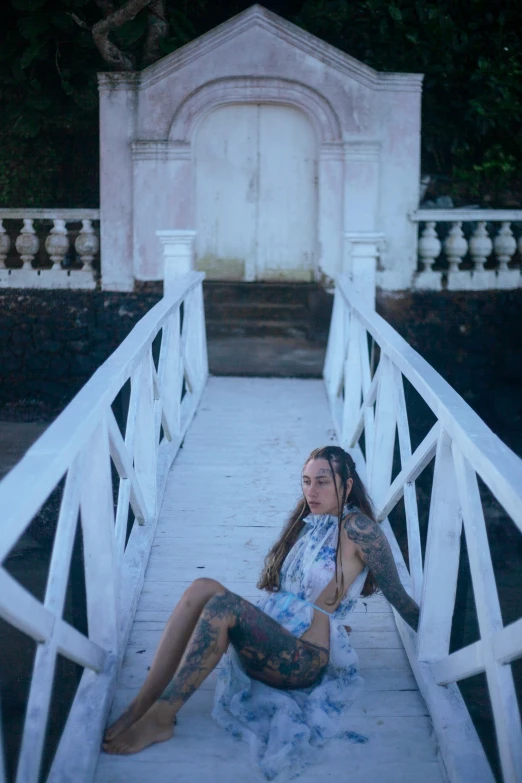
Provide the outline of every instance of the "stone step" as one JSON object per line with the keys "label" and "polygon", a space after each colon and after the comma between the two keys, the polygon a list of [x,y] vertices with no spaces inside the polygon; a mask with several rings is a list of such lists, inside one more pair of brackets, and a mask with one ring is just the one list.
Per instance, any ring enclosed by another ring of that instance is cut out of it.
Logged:
{"label": "stone step", "polygon": [[206,324],[208,337],[268,337],[316,340],[326,338],[329,325],[333,298],[317,283],[249,283],[239,282],[205,281],[204,286]]}
{"label": "stone step", "polygon": [[210,301],[205,303],[205,313],[207,320],[212,320],[234,321],[238,319],[244,319],[248,321],[257,320],[288,323],[289,322],[307,322],[310,317],[310,309],[301,304],[265,302]]}
{"label": "stone step", "polygon": [[310,300],[310,296],[317,296],[323,290],[321,286],[315,283],[282,283],[277,282],[263,283],[255,282],[249,283],[239,282],[205,281],[203,285],[205,303],[216,302],[234,302],[243,303],[252,302],[257,304],[263,302],[279,304],[300,304],[308,307]]}
{"label": "stone step", "polygon": [[214,319],[206,318],[206,330],[208,338],[221,337],[238,337],[243,336],[256,337],[286,337],[300,339],[309,339],[310,335],[310,322],[306,320],[299,320],[288,322],[278,320],[234,318],[222,319]]}

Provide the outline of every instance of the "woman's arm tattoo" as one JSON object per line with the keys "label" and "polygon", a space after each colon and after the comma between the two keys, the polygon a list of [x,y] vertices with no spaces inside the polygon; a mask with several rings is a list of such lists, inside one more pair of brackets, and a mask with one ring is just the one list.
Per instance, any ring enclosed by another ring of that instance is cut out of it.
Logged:
{"label": "woman's arm tattoo", "polygon": [[356,513],[348,516],[344,522],[345,530],[349,538],[357,544],[365,562],[376,579],[383,594],[399,613],[404,620],[415,630],[417,630],[419,617],[419,607],[407,593],[401,584],[391,549],[386,537],[380,525],[373,521],[363,514]]}

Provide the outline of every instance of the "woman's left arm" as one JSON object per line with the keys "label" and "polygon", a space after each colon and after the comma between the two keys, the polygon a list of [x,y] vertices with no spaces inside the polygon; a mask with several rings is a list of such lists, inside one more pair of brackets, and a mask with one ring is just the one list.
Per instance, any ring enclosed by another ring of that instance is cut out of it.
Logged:
{"label": "woman's left arm", "polygon": [[357,544],[359,554],[376,579],[382,592],[387,599],[395,608],[404,620],[416,631],[418,626],[419,614],[419,608],[415,601],[408,595],[401,584],[391,549],[387,539],[380,525],[370,519],[362,513],[355,513],[349,515],[344,522],[344,528],[349,538]]}

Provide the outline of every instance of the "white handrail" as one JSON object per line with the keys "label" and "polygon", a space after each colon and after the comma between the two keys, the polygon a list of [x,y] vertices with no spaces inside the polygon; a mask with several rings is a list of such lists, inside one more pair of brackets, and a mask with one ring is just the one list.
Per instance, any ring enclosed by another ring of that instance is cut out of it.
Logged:
{"label": "white handrail", "polygon": [[492,222],[517,222],[522,221],[522,210],[510,209],[474,209],[458,208],[443,210],[445,209],[420,209],[410,212],[408,216],[412,222],[427,222],[431,221],[440,222],[452,222],[456,221],[469,222],[477,222],[481,221]]}
{"label": "white handrail", "polygon": [[48,220],[61,219],[70,222],[80,222],[85,219],[94,220],[100,220],[100,210],[89,208],[0,208],[0,219],[29,219]]}
{"label": "white handrail", "polygon": [[[85,667],[53,764],[48,780],[89,781],[98,755],[92,749],[99,746],[112,695],[116,674],[126,645],[141,588],[168,471],[198,405],[208,375],[202,289],[203,274],[193,272],[172,285],[170,294],[149,311],[21,460],[0,484],[0,506],[4,512],[0,543],[0,562],[4,560],[53,490],[65,478],[45,597],[42,605],[0,565],[0,616],[38,642],[17,772],[17,783],[36,783],[39,777],[56,657],[59,653]],[[78,518],[82,526],[88,623],[88,639],[61,618]],[[129,408],[123,436],[110,406],[129,378],[131,386]],[[120,476],[117,504],[114,512],[110,459]],[[160,330],[162,335],[158,370],[153,359],[152,344]],[[129,504],[137,520],[125,547]],[[183,329],[179,309],[183,308]]]}
{"label": "white handrail", "polygon": [[[480,476],[521,531],[522,527],[522,462],[484,423],[450,385],[377,314],[361,302],[348,280],[342,279],[337,282],[324,376],[336,428],[343,447],[353,449],[358,463],[363,467],[370,493],[391,543],[403,582],[422,607],[417,637],[396,614],[397,625],[419,685],[428,704],[450,780],[493,781],[492,773],[455,682],[479,672],[486,672],[505,783],[518,783],[522,778],[522,728],[509,661],[522,656],[522,620],[503,626],[476,475]],[[449,655],[450,639],[460,553],[460,536],[463,524],[468,545],[471,575],[481,637],[480,641]],[[403,379],[407,378],[436,416],[437,423],[412,455]],[[414,481],[434,457],[435,463],[425,558],[423,564]],[[386,517],[404,495],[410,567],[408,571]],[[368,334],[380,348],[380,362],[370,375]],[[399,438],[401,470],[392,483],[392,467],[396,431]],[[365,458],[358,443],[365,433]]]}

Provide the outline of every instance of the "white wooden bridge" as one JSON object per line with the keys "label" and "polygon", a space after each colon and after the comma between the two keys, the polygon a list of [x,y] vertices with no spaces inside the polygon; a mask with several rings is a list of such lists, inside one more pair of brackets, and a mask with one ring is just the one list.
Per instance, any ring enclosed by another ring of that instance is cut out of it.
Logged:
{"label": "white wooden bridge", "polygon": [[[248,747],[232,740],[211,720],[212,675],[181,712],[174,738],[131,757],[110,757],[98,752],[107,715],[117,715],[142,683],[166,619],[184,589],[195,577],[212,576],[247,598],[252,598],[263,558],[298,495],[300,466],[311,449],[335,440],[352,450],[391,541],[403,583],[421,605],[420,633],[414,634],[379,595],[359,601],[352,623],[352,643],[359,655],[367,688],[352,711],[354,729],[370,737],[364,746],[334,742],[324,750],[321,767],[313,767],[300,778],[305,783],[317,778],[394,783],[491,783],[494,778],[455,682],[485,670],[492,705],[504,783],[522,782],[522,731],[510,663],[522,655],[522,619],[503,627],[477,480],[478,474],[522,531],[522,465],[442,378],[351,290],[349,282],[338,280],[324,381],[208,378],[201,284],[203,276],[194,273],[177,281],[166,298],[152,309],[0,485],[0,507],[3,513],[0,549],[2,563],[51,491],[66,477],[45,599],[41,604],[0,567],[0,615],[38,642],[16,779],[17,783],[38,782],[57,653],[79,663],[85,669],[47,781],[113,783],[262,780],[249,761]],[[462,525],[465,530],[481,639],[449,654]],[[82,525],[89,633],[87,638],[61,619],[75,529]],[[437,422],[412,454],[403,381],[406,377],[434,413]],[[422,555],[415,487],[416,479],[433,459],[435,463],[426,552]],[[403,497],[407,521],[409,563],[406,567],[386,517]],[[122,435],[110,405],[129,378],[131,383],[129,411]],[[114,509],[110,459],[120,476]],[[400,451],[401,470],[391,475],[396,436]],[[153,359],[152,341],[162,332],[158,365]],[[137,520],[126,543],[129,503]]]}

